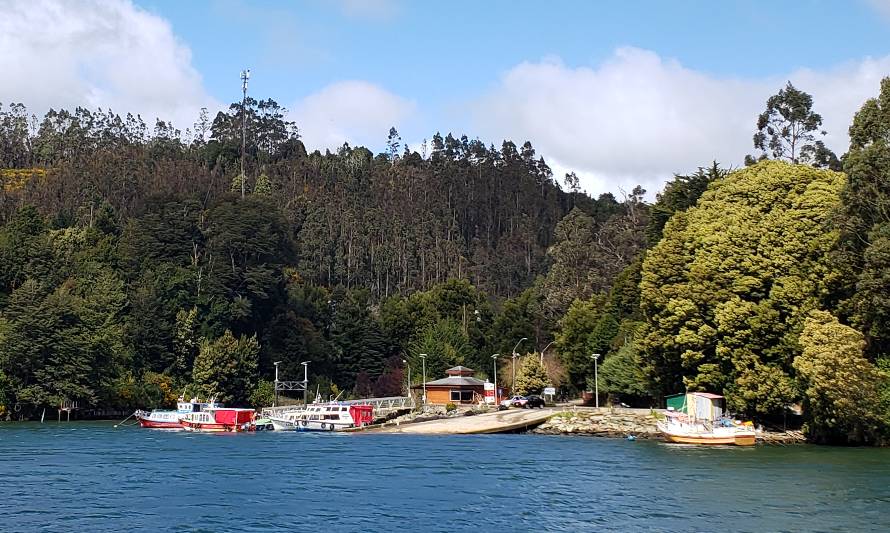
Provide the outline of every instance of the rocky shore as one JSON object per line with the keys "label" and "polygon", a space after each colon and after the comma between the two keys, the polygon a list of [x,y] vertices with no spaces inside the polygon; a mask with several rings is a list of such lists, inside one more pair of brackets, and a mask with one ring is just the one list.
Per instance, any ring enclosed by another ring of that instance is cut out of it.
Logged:
{"label": "rocky shore", "polygon": [[656,426],[658,419],[657,415],[654,411],[644,410],[623,410],[619,412],[604,409],[597,411],[580,410],[560,412],[551,417],[548,421],[534,429],[533,432],[543,434],[574,434],[624,438],[629,436],[644,439],[661,437]]}
{"label": "rocky shore", "polygon": [[[632,437],[638,439],[661,439],[661,434],[657,428],[657,422],[661,416],[657,411],[640,409],[626,409],[616,410],[602,409],[600,410],[577,410],[560,412],[551,417],[548,421],[534,429],[533,433],[546,434],[571,434],[621,438]],[[758,430],[757,439],[760,444],[786,445],[806,443],[806,439],[801,431],[794,430],[777,432],[773,431]]]}

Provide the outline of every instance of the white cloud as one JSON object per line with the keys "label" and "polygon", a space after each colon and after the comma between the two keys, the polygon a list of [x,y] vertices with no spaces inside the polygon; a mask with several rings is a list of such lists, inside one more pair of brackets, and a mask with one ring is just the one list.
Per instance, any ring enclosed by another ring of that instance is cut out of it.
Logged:
{"label": "white cloud", "polygon": [[830,133],[825,142],[839,154],[847,150],[847,130],[853,115],[866,99],[877,94],[881,77],[890,73],[890,58],[867,59],[826,71],[800,70],[769,79],[721,79],[685,67],[675,60],[665,60],[653,52],[634,48],[619,48],[607,61],[596,67],[567,67],[558,58],[517,65],[506,73],[497,85],[478,102],[473,113],[476,127],[485,138],[509,138],[519,143],[529,139],[554,170],[554,177],[560,180],[568,169],[576,170],[586,191],[595,194],[608,191],[628,190],[641,183],[651,194],[660,190],[665,180],[676,172],[687,172],[715,160],[725,165],[741,165],[745,153],[754,153],[752,141],[757,114],[763,110],[767,98],[789,81],[814,96],[814,109],[824,116],[823,126]]}
{"label": "white cloud", "polygon": [[300,129],[308,150],[329,148],[334,149],[348,141],[351,145],[380,146],[385,140],[391,126],[398,128],[411,119],[416,109],[415,103],[366,81],[342,81],[327,86],[291,106],[291,117]]}
{"label": "white cloud", "polygon": [[191,64],[191,51],[176,38],[168,22],[135,6],[128,0],[82,0],[76,1],[33,0],[26,2],[0,0],[0,70],[3,74],[3,82],[0,86],[0,102],[24,102],[31,112],[39,116],[50,108],[72,108],[77,106],[110,108],[119,113],[140,113],[147,124],[152,125],[156,117],[170,121],[183,130],[195,121],[201,106],[215,108],[219,106],[205,91],[200,76]]}

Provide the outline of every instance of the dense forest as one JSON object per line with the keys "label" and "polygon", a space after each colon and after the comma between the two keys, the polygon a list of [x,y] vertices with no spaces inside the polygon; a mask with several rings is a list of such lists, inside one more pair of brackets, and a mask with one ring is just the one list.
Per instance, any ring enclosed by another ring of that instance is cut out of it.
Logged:
{"label": "dense forest", "polygon": [[[689,389],[724,393],[734,411],[766,422],[801,404],[811,439],[828,442],[882,442],[890,426],[890,141],[890,81],[852,119],[850,151],[838,158],[819,139],[821,120],[809,95],[789,85],[768,101],[752,141],[763,153],[735,171],[712,163],[670,178],[653,203],[642,188],[590,198],[572,173],[557,179],[530,143],[503,142],[499,148],[463,137],[435,135],[419,152],[409,150],[391,128],[383,154],[344,144],[336,153],[307,152],[285,110],[271,99],[235,104],[212,119],[205,110],[185,132],[159,120],[149,127],[141,117],[104,110],[52,110],[39,119],[18,103],[0,109],[0,415],[21,419],[63,402],[125,409],[166,404],[187,388],[235,403],[268,404],[276,361],[283,379],[300,379],[307,360],[312,390],[355,396],[404,395],[406,381],[419,382],[422,353],[428,378],[438,378],[449,365],[465,364],[488,376],[497,353],[499,382],[511,386],[513,365],[517,365],[516,389],[531,392],[547,381],[568,396],[592,388],[594,354],[599,354],[599,390],[615,401],[658,406],[664,395]],[[246,125],[246,149],[242,159],[242,120]]]}

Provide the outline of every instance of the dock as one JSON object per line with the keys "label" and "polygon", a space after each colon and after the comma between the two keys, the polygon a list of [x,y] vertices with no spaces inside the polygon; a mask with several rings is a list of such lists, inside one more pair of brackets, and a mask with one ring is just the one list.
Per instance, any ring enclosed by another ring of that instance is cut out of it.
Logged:
{"label": "dock", "polygon": [[460,416],[423,422],[404,424],[399,426],[382,428],[374,431],[386,433],[431,434],[482,434],[501,433],[531,429],[545,422],[558,411],[550,409],[511,409],[504,411],[500,411],[470,416]]}

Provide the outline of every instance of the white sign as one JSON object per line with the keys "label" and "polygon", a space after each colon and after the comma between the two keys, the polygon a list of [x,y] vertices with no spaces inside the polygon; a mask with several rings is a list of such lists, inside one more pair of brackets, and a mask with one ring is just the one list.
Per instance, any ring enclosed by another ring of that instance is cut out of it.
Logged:
{"label": "white sign", "polygon": [[493,391],[494,389],[494,384],[490,382],[485,382],[484,385],[484,390],[489,391],[489,390]]}
{"label": "white sign", "polygon": [[543,394],[546,395],[555,395],[555,388],[553,387],[548,387],[544,389]]}

